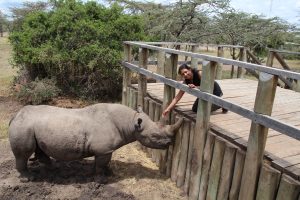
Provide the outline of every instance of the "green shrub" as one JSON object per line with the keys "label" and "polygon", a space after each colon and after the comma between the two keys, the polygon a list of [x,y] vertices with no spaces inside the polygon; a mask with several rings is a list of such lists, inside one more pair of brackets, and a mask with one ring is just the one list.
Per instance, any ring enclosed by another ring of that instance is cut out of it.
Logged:
{"label": "green shrub", "polygon": [[[54,77],[56,78],[58,86],[65,92],[92,99],[96,99],[104,97],[112,98],[118,98],[121,96],[114,93],[121,91],[122,79],[122,69],[120,65],[121,55],[123,48],[122,42],[126,40],[141,40],[145,37],[142,18],[136,15],[131,15],[123,13],[123,8],[115,4],[108,7],[92,2],[83,3],[75,0],[64,0],[57,1],[53,9],[49,11],[41,12],[42,11],[34,12],[26,16],[20,31],[15,31],[11,33],[10,40],[13,46],[14,53],[13,58],[15,65],[28,71],[32,80]],[[109,83],[101,88],[94,88],[106,82]]]}
{"label": "green shrub", "polygon": [[46,78],[41,80],[37,79],[36,80],[23,85],[19,85],[18,90],[17,92],[16,90],[16,95],[18,99],[26,104],[32,104],[36,105],[39,104],[44,103],[59,95],[60,91],[60,89],[58,89],[56,85],[56,81],[53,79],[51,79]]}

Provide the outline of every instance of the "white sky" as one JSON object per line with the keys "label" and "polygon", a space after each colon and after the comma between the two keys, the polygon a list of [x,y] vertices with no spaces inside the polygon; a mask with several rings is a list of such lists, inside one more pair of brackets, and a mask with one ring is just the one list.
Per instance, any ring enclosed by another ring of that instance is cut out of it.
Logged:
{"label": "white sky", "polygon": [[[231,6],[237,10],[260,15],[263,15],[267,17],[273,17],[277,16],[289,22],[289,23],[296,24],[300,27],[300,0],[231,0]],[[0,0],[0,8],[4,13],[8,13],[9,7],[16,7],[26,0]],[[175,0],[168,1],[166,0],[146,0],[149,1],[165,3],[174,2]],[[38,1],[36,0],[28,0],[31,1]],[[97,0],[100,1],[102,0]]]}
{"label": "white sky", "polygon": [[274,17],[276,16],[281,18],[293,24],[298,24],[300,27],[300,0],[231,0],[231,6],[237,10],[243,11],[248,13],[261,14],[267,17]]}

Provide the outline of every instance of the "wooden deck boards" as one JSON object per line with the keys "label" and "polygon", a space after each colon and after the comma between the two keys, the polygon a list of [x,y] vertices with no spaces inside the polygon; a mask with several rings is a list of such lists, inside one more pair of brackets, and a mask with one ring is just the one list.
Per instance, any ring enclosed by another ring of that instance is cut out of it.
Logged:
{"label": "wooden deck boards", "polygon": [[[266,145],[266,156],[272,160],[272,165],[286,172],[292,173],[295,177],[296,175],[300,181],[300,141],[294,139],[270,129]],[[230,111],[226,114],[221,113],[219,110],[211,114],[211,129],[220,133],[241,146],[246,147],[250,129],[251,121],[236,114]],[[227,79],[225,80],[218,80],[219,85],[220,84],[224,94],[222,98],[247,108],[253,110],[257,86],[257,81],[242,79]],[[273,109],[272,116],[277,119],[300,128],[300,94],[290,90],[286,90],[278,87],[276,93]],[[196,98],[186,93],[178,104],[177,103],[176,109],[193,118],[197,116],[190,110]],[[148,94],[152,97],[162,100],[164,87],[162,83],[148,83],[147,88]]]}

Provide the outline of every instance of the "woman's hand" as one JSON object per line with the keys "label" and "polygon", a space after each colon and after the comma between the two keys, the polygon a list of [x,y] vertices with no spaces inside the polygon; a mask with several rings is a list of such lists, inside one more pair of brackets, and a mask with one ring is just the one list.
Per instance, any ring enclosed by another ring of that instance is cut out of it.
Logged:
{"label": "woman's hand", "polygon": [[169,109],[165,109],[162,113],[162,116],[164,117],[171,111]]}
{"label": "woman's hand", "polygon": [[195,88],[196,86],[193,84],[189,84],[187,85],[191,88]]}

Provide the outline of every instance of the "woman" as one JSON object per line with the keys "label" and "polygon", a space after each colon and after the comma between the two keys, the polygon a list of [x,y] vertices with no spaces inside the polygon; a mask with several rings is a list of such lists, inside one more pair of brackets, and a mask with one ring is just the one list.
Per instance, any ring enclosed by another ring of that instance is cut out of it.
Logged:
{"label": "woman", "polygon": [[[180,66],[178,70],[178,74],[182,76],[184,79],[184,83],[188,85],[190,88],[194,88],[201,85],[201,73],[199,70],[191,68],[186,64],[184,64]],[[185,92],[181,90],[178,93],[167,108],[163,111],[162,116],[166,116],[177,103],[182,97]],[[214,87],[213,94],[220,97],[223,95],[222,91],[218,83],[215,80],[214,85]],[[199,98],[197,98],[193,105],[192,110],[193,112],[197,112]],[[219,106],[212,104],[211,112],[212,111],[214,111],[220,108]],[[222,113],[225,113],[229,110],[222,108]]]}

